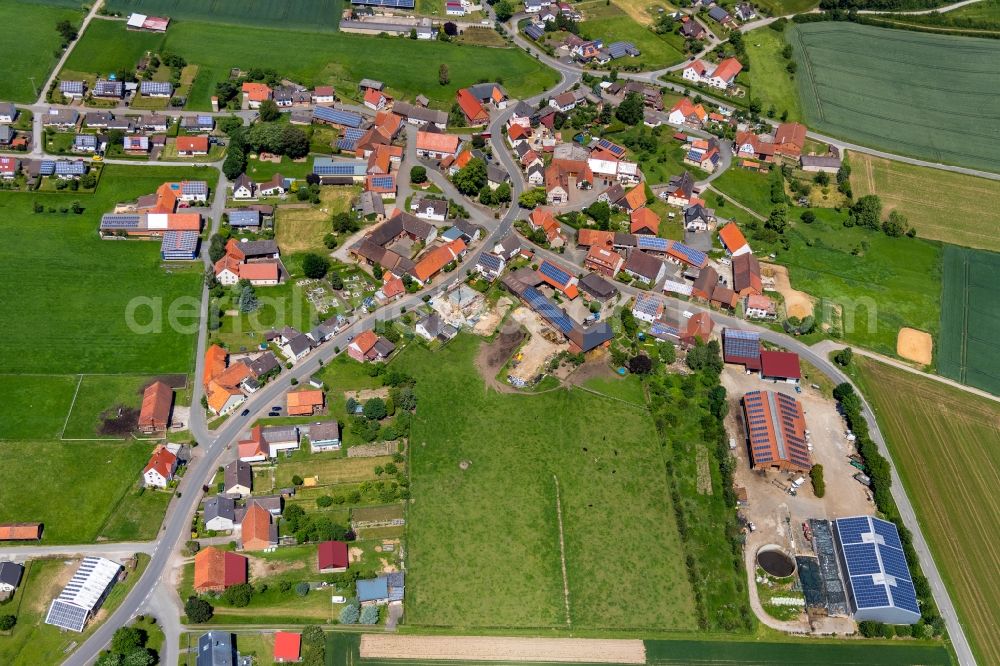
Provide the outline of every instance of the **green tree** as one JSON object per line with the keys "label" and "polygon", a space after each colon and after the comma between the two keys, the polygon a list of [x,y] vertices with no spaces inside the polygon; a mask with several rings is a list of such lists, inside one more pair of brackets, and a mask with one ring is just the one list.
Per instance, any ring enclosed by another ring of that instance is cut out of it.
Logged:
{"label": "green tree", "polygon": [[357,623],[360,617],[360,609],[356,602],[350,602],[348,605],[341,609],[339,616],[339,622],[346,625],[355,624]]}
{"label": "green tree", "polygon": [[509,183],[504,182],[499,185],[495,191],[494,194],[496,201],[501,204],[510,203],[512,200],[512,191]]}
{"label": "green tree", "polygon": [[341,212],[333,214],[331,221],[333,231],[337,233],[353,233],[359,229],[359,224],[355,217],[346,212]]}
{"label": "green tree", "polygon": [[638,326],[634,316],[630,309],[626,307],[621,310],[620,317],[624,333],[630,340],[635,338]]}
{"label": "green tree", "polygon": [[833,357],[835,362],[842,367],[846,367],[850,365],[853,359],[853,350],[849,347],[847,347],[835,353]]}
{"label": "green tree", "polygon": [[597,201],[586,208],[583,212],[593,219],[598,224],[598,228],[607,231],[610,227],[611,209],[608,203],[603,201]]}
{"label": "green tree", "polygon": [[661,362],[667,365],[673,364],[676,360],[676,348],[673,343],[666,341],[659,345],[659,353]]}
{"label": "green tree", "polygon": [[342,278],[339,273],[333,272],[330,276],[329,280],[331,288],[337,291],[341,291],[344,287],[344,283]]}
{"label": "green tree", "polygon": [[137,627],[120,627],[114,633],[111,644],[111,650],[116,653],[122,654],[126,654],[141,648],[144,648],[148,639],[146,631]]}
{"label": "green tree", "polygon": [[315,279],[319,279],[325,276],[329,268],[330,263],[326,257],[313,253],[308,253],[303,257],[302,264],[303,273],[308,278]]}
{"label": "green tree", "polygon": [[909,227],[907,217],[897,210],[892,210],[887,218],[882,224],[882,229],[887,236],[894,237],[899,237],[905,234]]}
{"label": "green tree", "polygon": [[643,120],[644,106],[644,101],[643,96],[638,93],[633,92],[628,94],[623,101],[618,107],[615,113],[616,118],[627,125],[634,126],[639,124]]}
{"label": "green tree", "polygon": [[425,167],[417,165],[412,167],[410,173],[410,182],[414,184],[421,184],[427,182],[427,172]]}
{"label": "green tree", "polygon": [[875,230],[880,228],[881,223],[882,205],[880,197],[876,195],[865,195],[857,200],[851,207],[849,215],[855,225]]}
{"label": "green tree", "polygon": [[226,251],[225,249],[226,241],[220,234],[213,234],[210,240],[209,255],[210,259],[214,263],[220,260],[225,255]]}
{"label": "green tree", "polygon": [[293,475],[291,480],[293,485],[295,486],[299,486],[303,485],[304,481],[302,477],[298,475]]}
{"label": "green tree", "polygon": [[455,174],[452,179],[455,186],[462,194],[469,195],[474,195],[480,192],[487,183],[487,175],[486,164],[482,159],[474,158]]}
{"label": "green tree", "polygon": [[439,67],[439,84],[442,86],[448,85],[450,82],[450,73],[449,68],[447,64],[442,63]]}
{"label": "green tree", "polygon": [[226,157],[223,163],[223,171],[226,177],[231,180],[235,180],[245,171],[246,165],[246,157],[242,149],[230,145],[227,152]]}
{"label": "green tree", "polygon": [[783,234],[787,227],[787,208],[783,205],[778,205],[773,208],[764,224],[765,229],[769,229],[774,231],[779,234]]}
{"label": "green tree", "polygon": [[502,23],[507,21],[514,15],[514,7],[509,0],[500,0],[493,5],[497,20]]}
{"label": "green tree", "polygon": [[817,498],[822,498],[825,494],[825,484],[823,468],[822,464],[814,464],[810,470],[810,478],[813,486],[814,494]]}
{"label": "green tree", "polygon": [[254,287],[247,281],[241,280],[241,284],[238,302],[238,308],[241,313],[249,313],[256,312],[259,308],[259,304]]}
{"label": "green tree", "polygon": [[206,601],[194,596],[190,596],[185,604],[185,614],[190,622],[198,624],[204,623],[210,620],[214,613],[214,608]]}
{"label": "green tree", "polygon": [[266,122],[272,122],[278,120],[280,116],[280,111],[276,103],[270,99],[262,101],[259,108],[259,116],[261,121]]}
{"label": "green tree", "polygon": [[62,20],[57,22],[55,27],[58,32],[66,43],[74,41],[77,37],[77,30],[69,20]]}
{"label": "green tree", "polygon": [[[366,625],[373,625],[378,623],[379,617],[379,610],[377,606],[373,605],[369,605],[364,607],[363,606],[360,616],[360,623]],[[501,2],[506,2],[506,0],[501,0]]]}
{"label": "green tree", "polygon": [[227,588],[223,594],[223,599],[230,605],[234,607],[240,608],[248,606],[252,598],[253,592],[253,587],[248,583],[242,583]]}
{"label": "green tree", "polygon": [[800,216],[801,221],[807,224],[811,224],[815,221],[816,217],[815,213],[811,210],[805,210]]}
{"label": "green tree", "polygon": [[81,176],[79,180],[80,186],[83,189],[93,189],[97,183],[97,175],[95,171],[91,170]]}
{"label": "green tree", "polygon": [[387,408],[384,400],[380,398],[375,397],[366,401],[363,408],[363,414],[368,420],[379,421],[387,416]]}

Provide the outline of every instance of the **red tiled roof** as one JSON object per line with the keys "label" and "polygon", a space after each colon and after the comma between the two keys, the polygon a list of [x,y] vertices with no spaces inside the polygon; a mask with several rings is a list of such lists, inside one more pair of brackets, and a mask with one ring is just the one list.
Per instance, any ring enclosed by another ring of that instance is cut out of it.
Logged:
{"label": "red tiled roof", "polygon": [[378,335],[371,330],[367,330],[358,335],[351,344],[357,347],[362,354],[366,354],[376,343],[378,340]]}
{"label": "red tiled roof", "polygon": [[317,548],[318,560],[318,568],[321,570],[331,568],[347,568],[349,565],[349,555],[347,543],[339,541],[326,541],[320,543]]}
{"label": "red tiled roof", "polygon": [[583,228],[577,232],[577,244],[581,246],[597,246],[612,247],[614,240],[614,232]]}
{"label": "red tiled roof", "polygon": [[206,350],[205,355],[203,383],[207,385],[210,380],[220,375],[226,369],[228,356],[228,352],[223,348],[218,345],[213,344]]}
{"label": "red tiled roof", "polygon": [[465,115],[470,122],[485,122],[488,118],[488,114],[480,101],[473,96],[469,90],[464,88],[459,90],[456,95],[458,104]]}
{"label": "red tiled roof", "polygon": [[143,471],[143,475],[151,470],[155,470],[160,476],[167,480],[171,479],[172,470],[177,459],[175,455],[168,450],[163,445],[158,445],[154,450],[150,459]]}
{"label": "red tiled roof", "polygon": [[241,279],[254,280],[271,280],[276,281],[279,277],[279,271],[278,262],[257,262],[244,264],[240,265],[238,274]]}
{"label": "red tiled roof", "polygon": [[417,135],[417,140],[416,149],[421,150],[452,154],[456,152],[460,143],[460,139],[457,135],[432,132],[419,131]]}
{"label": "red tiled roof", "polygon": [[214,547],[210,546],[197,553],[194,559],[194,588],[195,592],[221,591],[231,586],[247,582],[248,559],[235,553],[220,550]]}
{"label": "red tiled roof", "polygon": [[269,512],[258,504],[252,503],[245,513],[241,526],[241,542],[245,549],[262,549],[272,544],[271,537],[271,516]]}
{"label": "red tiled roof", "polygon": [[719,232],[720,239],[726,248],[732,253],[747,245],[746,239],[736,224],[731,222],[723,227]]}
{"label": "red tiled roof", "polygon": [[416,265],[413,272],[416,278],[423,282],[434,276],[450,262],[457,259],[460,254],[466,250],[466,243],[461,239],[457,239],[445,245],[430,250]]}
{"label": "red tiled roof", "polygon": [[284,662],[298,661],[300,657],[301,634],[297,633],[279,631],[275,633],[275,638],[273,660]]}
{"label": "red tiled roof", "polygon": [[640,183],[626,194],[624,198],[629,208],[634,210],[643,207],[646,202],[646,198],[645,187],[643,183]]}
{"label": "red tiled roof", "polygon": [[743,67],[741,63],[735,58],[730,57],[721,61],[712,73],[713,78],[717,77],[725,81],[729,81],[739,74]]}
{"label": "red tiled roof", "polygon": [[178,152],[208,152],[209,148],[209,136],[179,136],[176,140],[176,148]]}
{"label": "red tiled roof", "polygon": [[167,384],[161,381],[156,381],[145,389],[139,415],[138,422],[139,427],[157,430],[166,428],[173,397],[173,391]]}
{"label": "red tiled roof", "polygon": [[761,369],[762,376],[767,377],[777,377],[787,379],[801,379],[801,372],[798,355],[792,352],[774,351],[761,351],[760,355]]}
{"label": "red tiled roof", "polygon": [[262,83],[244,82],[242,86],[242,92],[247,94],[249,102],[250,101],[260,102],[271,98],[272,92],[271,88]]}
{"label": "red tiled roof", "polygon": [[644,230],[648,230],[654,235],[658,234],[659,226],[661,221],[658,215],[648,208],[644,207],[632,211],[630,217],[631,223],[630,228],[630,232],[634,234]]}
{"label": "red tiled roof", "polygon": [[42,528],[42,523],[6,523],[0,525],[0,541],[9,540],[37,540],[41,538]]}

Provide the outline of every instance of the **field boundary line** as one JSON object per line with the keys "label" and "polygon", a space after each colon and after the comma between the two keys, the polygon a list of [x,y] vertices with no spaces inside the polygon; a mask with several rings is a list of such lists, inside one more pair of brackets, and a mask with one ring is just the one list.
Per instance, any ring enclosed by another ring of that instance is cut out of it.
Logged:
{"label": "field boundary line", "polygon": [[563,584],[566,624],[569,628],[571,625],[570,596],[565,552],[564,533],[561,508],[561,504],[559,482],[557,476],[553,473],[553,479],[555,484],[556,498],[557,518],[559,533],[560,553]]}
{"label": "field boundary line", "polygon": [[647,409],[646,405],[641,404],[629,401],[619,397],[613,396],[579,385],[575,385],[574,388],[587,392],[595,396],[616,401],[646,411]]}
{"label": "field boundary line", "polygon": [[970,309],[969,306],[969,298],[970,276],[969,253],[963,252],[963,309],[962,338],[960,362],[960,375],[963,383],[967,382],[967,360],[969,333],[968,329]]}
{"label": "field boundary line", "polygon": [[72,414],[82,381],[83,376],[82,374],[78,376],[78,382],[70,405],[66,415],[62,429],[61,428],[59,439],[62,440],[70,418]]}

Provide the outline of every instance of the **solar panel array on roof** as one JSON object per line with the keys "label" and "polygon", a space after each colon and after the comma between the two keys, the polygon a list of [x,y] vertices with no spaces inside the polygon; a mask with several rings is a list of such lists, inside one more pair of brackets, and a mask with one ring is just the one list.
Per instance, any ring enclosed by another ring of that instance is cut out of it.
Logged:
{"label": "solar panel array on roof", "polygon": [[380,189],[392,189],[394,186],[394,176],[376,176],[370,180],[373,188]]}
{"label": "solar panel array on roof", "polygon": [[318,175],[343,176],[349,176],[364,175],[366,168],[366,162],[352,160],[338,161],[328,160],[322,161],[318,159],[314,161],[313,172]]}
{"label": "solar panel array on roof", "polygon": [[547,320],[564,334],[568,334],[572,330],[574,325],[572,320],[561,310],[554,305],[537,290],[533,287],[528,287],[523,291],[522,296],[532,309]]}
{"label": "solar panel array on roof", "polygon": [[120,564],[100,557],[88,556],[83,559],[80,566],[60,594],[52,603],[44,623],[77,632],[81,632],[90,614],[98,608],[121,568]]}
{"label": "solar panel array on roof", "polygon": [[626,151],[624,147],[618,145],[606,139],[600,139],[598,143],[598,148],[606,150],[618,157],[624,156]]}
{"label": "solar panel array on roof", "polygon": [[651,334],[658,338],[679,338],[680,334],[680,330],[678,326],[656,321],[651,326]]}
{"label": "solar panel array on roof", "polygon": [[172,94],[173,88],[172,84],[169,82],[153,81],[143,81],[140,85],[141,94],[146,95],[162,95],[167,96]]}
{"label": "solar panel array on roof", "polygon": [[661,252],[667,252],[671,242],[669,240],[646,234],[640,234],[636,236],[636,244],[639,249],[649,250]]}
{"label": "solar panel array on roof", "polygon": [[161,257],[165,260],[191,260],[196,258],[199,241],[199,236],[198,232],[192,231],[165,231],[163,237],[161,244]]}
{"label": "solar panel array on roof", "polygon": [[39,170],[40,175],[45,176],[50,176],[54,174],[55,170],[55,162],[51,160],[44,160],[40,163]]}
{"label": "solar panel array on roof", "polygon": [[540,39],[544,34],[544,29],[534,24],[530,24],[523,31],[525,35],[534,40]]}
{"label": "solar panel array on roof", "polygon": [[142,216],[138,214],[106,214],[101,217],[100,229],[138,229],[141,223]]}
{"label": "solar panel array on roof", "polygon": [[726,328],[723,333],[723,348],[724,358],[758,358],[760,354],[760,343],[759,334],[755,332],[732,329]]}
{"label": "solar panel array on roof", "polygon": [[561,285],[567,285],[572,280],[571,275],[564,270],[553,264],[545,260],[538,269],[541,274],[551,279]]}
{"label": "solar panel array on roof", "polygon": [[846,572],[846,577],[857,620],[875,620],[890,623],[912,623],[920,619],[920,611],[910,573],[896,526],[892,523],[870,516],[860,516],[833,521]]}
{"label": "solar panel array on roof", "polygon": [[347,128],[338,140],[337,145],[338,149],[354,151],[360,138],[364,136],[365,132],[364,130],[357,128]]}
{"label": "solar panel array on roof", "polygon": [[608,44],[608,51],[610,56],[615,59],[627,56],[638,55],[639,51],[632,42],[619,41]]}
{"label": "solar panel array on roof", "polygon": [[364,122],[364,117],[358,114],[346,111],[325,107],[316,107],[313,111],[313,117],[314,119],[351,128],[359,128]]}
{"label": "solar panel array on roof", "polygon": [[84,134],[75,136],[74,143],[75,147],[90,148],[96,148],[97,142],[97,138],[95,135]]}
{"label": "solar panel array on roof", "polygon": [[656,297],[646,294],[641,294],[636,297],[636,302],[633,308],[636,311],[654,318],[662,306],[661,301]]}
{"label": "solar panel array on roof", "polygon": [[84,174],[86,170],[86,164],[82,161],[72,161],[60,160],[55,163],[55,175],[80,175]]}
{"label": "solar panel array on roof", "polygon": [[375,6],[391,8],[396,8],[413,9],[415,5],[415,0],[351,0],[352,5]]}
{"label": "solar panel array on roof", "polygon": [[708,257],[705,253],[675,241],[671,243],[670,250],[671,254],[677,255],[683,261],[693,266],[702,267],[706,265],[708,261]]}
{"label": "solar panel array on roof", "polygon": [[193,196],[207,196],[208,190],[207,183],[204,181],[183,181],[181,188],[182,195]]}
{"label": "solar panel array on roof", "polygon": [[253,210],[237,210],[228,212],[228,217],[230,226],[237,227],[255,227],[260,225],[260,215],[259,211]]}
{"label": "solar panel array on roof", "polygon": [[89,615],[89,611],[74,605],[57,600],[52,602],[46,618],[45,623],[71,631],[82,632],[84,626]]}

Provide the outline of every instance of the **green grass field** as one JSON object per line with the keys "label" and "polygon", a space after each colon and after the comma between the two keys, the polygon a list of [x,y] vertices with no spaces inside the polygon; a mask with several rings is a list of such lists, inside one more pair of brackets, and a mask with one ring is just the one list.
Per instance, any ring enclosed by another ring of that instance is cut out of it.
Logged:
{"label": "green grass field", "polygon": [[1000,556],[995,547],[996,525],[1000,524],[1000,509],[994,499],[997,480],[1000,475],[1000,407],[996,403],[856,355],[862,391],[871,399],[897,468],[930,546],[936,563],[943,576],[979,663],[1000,663],[1000,638],[996,631],[995,611],[1000,603]]}
{"label": "green grass field", "polygon": [[[817,0],[761,0],[755,4],[758,8],[758,12],[764,10],[775,16],[780,16],[804,12],[816,7],[818,4]],[[730,3],[722,3],[728,7]]]}
{"label": "green grass field", "polygon": [[759,99],[765,112],[773,106],[776,111],[775,117],[780,118],[783,112],[787,112],[789,121],[799,121],[803,118],[794,76],[785,69],[789,61],[784,58],[781,53],[787,42],[783,34],[764,26],[744,35],[744,41],[751,66],[750,71],[741,76],[741,82],[749,84],[749,93],[752,98]]}
{"label": "green grass field", "polygon": [[593,0],[576,5],[576,9],[583,13],[584,21],[580,23],[580,35],[587,39],[600,39],[606,44],[617,41],[631,41],[640,51],[640,56],[633,58],[626,57],[614,63],[620,66],[637,66],[643,69],[658,69],[680,62],[684,59],[684,39],[672,33],[658,35],[639,23],[631,16],[613,3],[609,5],[603,0]]}
{"label": "green grass field", "polygon": [[[417,378],[418,407],[411,433],[412,502],[408,514],[408,621],[416,625],[452,627],[566,627],[555,482],[558,477],[563,521],[571,623],[573,628],[629,629],[648,628],[683,630],[694,628],[694,601],[683,564],[683,547],[677,533],[656,433],[646,410],[573,389],[533,395],[511,395],[488,392],[472,364],[480,345],[477,338],[461,336],[437,353],[413,346],[395,362]],[[470,461],[469,470],[458,468],[462,460]],[[629,604],[613,603],[615,599],[629,599]]]}
{"label": "green grass field", "polygon": [[1000,394],[1000,344],[997,336],[1000,331],[1000,320],[994,282],[1000,267],[1000,255],[984,251],[967,249],[946,245],[943,257],[943,278],[941,320],[941,336],[936,349],[937,367],[942,375],[995,394]]}
{"label": "green grass field", "polygon": [[4,61],[4,74],[0,79],[0,100],[19,102],[32,102],[36,99],[50,72],[58,60],[57,50],[62,40],[54,25],[65,19],[78,26],[83,17],[79,2],[69,6],[57,6],[61,3],[47,4],[17,0],[7,0],[0,4],[0,23],[11,37],[16,34],[17,49],[9,49]]}
{"label": "green grass field", "polygon": [[[149,498],[142,500],[130,492],[137,486],[142,468],[147,462],[154,445],[145,443],[95,442],[80,443],[9,441],[1,443],[5,463],[0,469],[0,522],[41,522],[45,524],[42,543],[49,544],[91,542],[104,535],[106,522],[113,535],[124,531],[121,518],[115,513],[133,511],[131,504],[138,499],[140,505],[134,510],[141,512],[146,511]],[[146,524],[131,533],[130,538],[152,538],[158,530],[163,508],[152,524]]]}
{"label": "green grass field", "polygon": [[[851,182],[855,197],[876,193],[881,199],[886,210],[896,209],[905,215],[920,237],[969,247],[1000,251],[1000,237],[993,231],[1000,226],[1000,188],[995,181],[892,161],[852,151],[848,156],[852,167]],[[949,192],[947,197],[938,196],[941,191]]]}
{"label": "green grass field", "polygon": [[[201,22],[176,22],[165,35],[126,31],[121,22],[94,21],[66,63],[68,70],[105,72],[132,65],[148,50],[177,53],[200,67],[189,98],[190,108],[208,109],[216,84],[229,76],[230,68],[271,67],[284,76],[308,86],[324,83],[336,84],[340,96],[356,94],[356,82],[365,77],[382,79],[395,95],[410,98],[422,93],[440,108],[450,108],[456,89],[484,80],[501,78],[513,98],[537,93],[556,82],[556,74],[518,49],[487,49],[430,41],[415,42],[405,39],[384,39],[348,34],[330,34],[269,28],[239,27]],[[448,64],[450,71],[450,84],[441,87],[438,80],[438,64]],[[370,54],[365,58],[357,58],[358,53]],[[294,43],[297,48],[287,49],[288,43]]]}
{"label": "green grass field", "polygon": [[1000,172],[1000,160],[987,137],[1000,134],[1000,116],[992,111],[1000,106],[1000,75],[994,65],[1000,57],[1000,41],[947,36],[886,29],[845,22],[794,25],[787,30],[798,64],[797,84],[809,128],[892,152],[929,160]]}
{"label": "green grass field", "polygon": [[298,0],[291,2],[284,0],[217,0],[207,3],[202,0],[104,0],[107,10],[126,14],[133,12],[170,17],[176,19],[248,25],[289,27],[306,31],[337,31],[343,7],[342,0]]}
{"label": "green grass field", "polygon": [[55,439],[61,436],[66,417],[69,413],[79,378],[72,375],[22,375],[6,374],[0,376],[0,440],[14,440]]}
{"label": "green grass field", "polygon": [[[151,167],[133,168],[108,164],[95,194],[0,192],[0,281],[9,286],[5,298],[5,334],[0,342],[0,373],[43,373],[64,374],[107,372],[188,372],[193,356],[196,325],[185,331],[176,331],[169,324],[167,307],[185,297],[191,298],[195,315],[202,275],[199,267],[161,266],[157,242],[113,242],[99,240],[97,229],[101,214],[112,209],[115,203],[152,192],[165,180],[206,177],[203,170]],[[34,201],[56,209],[67,206],[78,199],[86,210],[82,215],[31,212]],[[135,323],[148,325],[146,331],[135,332],[126,318],[130,307],[144,303],[150,306],[134,309]],[[159,325],[150,316],[151,307],[164,315]]]}

